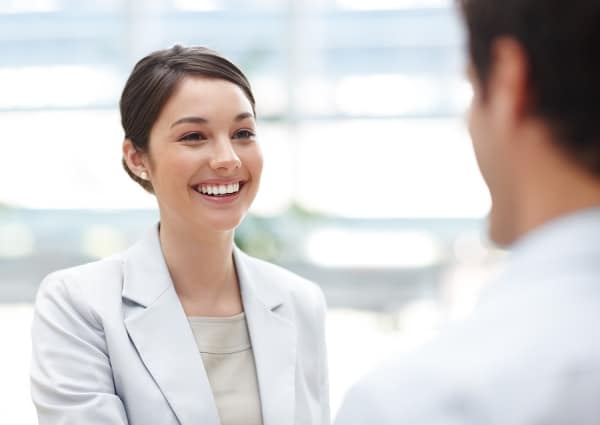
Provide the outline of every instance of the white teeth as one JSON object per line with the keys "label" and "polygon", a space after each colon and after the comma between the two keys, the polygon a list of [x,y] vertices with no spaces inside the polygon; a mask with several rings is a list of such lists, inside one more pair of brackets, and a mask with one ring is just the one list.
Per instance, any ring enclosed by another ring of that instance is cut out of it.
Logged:
{"label": "white teeth", "polygon": [[202,185],[197,189],[201,193],[211,195],[219,195],[230,194],[238,192],[240,188],[239,182],[225,185]]}

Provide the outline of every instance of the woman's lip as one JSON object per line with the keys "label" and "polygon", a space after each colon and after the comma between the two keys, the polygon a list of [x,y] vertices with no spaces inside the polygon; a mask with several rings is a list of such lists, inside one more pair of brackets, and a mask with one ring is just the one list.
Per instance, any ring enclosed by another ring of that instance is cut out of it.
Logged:
{"label": "woman's lip", "polygon": [[212,179],[210,180],[204,180],[200,182],[194,184],[193,187],[198,187],[202,185],[226,185],[233,184],[237,183],[242,184],[246,183],[246,180],[240,179],[229,179],[225,180],[221,179]]}

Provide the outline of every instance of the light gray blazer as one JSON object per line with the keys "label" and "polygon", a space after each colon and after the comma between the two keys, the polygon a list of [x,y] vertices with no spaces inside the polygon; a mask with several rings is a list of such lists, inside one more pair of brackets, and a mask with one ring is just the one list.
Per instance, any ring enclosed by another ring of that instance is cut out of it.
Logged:
{"label": "light gray blazer", "polygon": [[[40,425],[123,425],[214,425],[219,425],[218,413],[201,357],[185,314],[173,286],[160,246],[158,232],[155,227],[148,235],[125,252],[106,259],[50,274],[42,283],[37,296],[32,332],[33,348],[31,375],[32,397],[37,410]],[[328,385],[324,328],[326,308],[322,293],[316,285],[274,265],[249,257],[235,247],[234,256],[255,359],[264,425],[324,425],[330,423]]]}

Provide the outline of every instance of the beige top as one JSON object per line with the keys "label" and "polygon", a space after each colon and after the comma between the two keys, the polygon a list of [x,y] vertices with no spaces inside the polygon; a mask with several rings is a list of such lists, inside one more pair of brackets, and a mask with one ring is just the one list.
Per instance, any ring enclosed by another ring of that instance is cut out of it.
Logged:
{"label": "beige top", "polygon": [[262,425],[261,407],[254,358],[244,312],[234,316],[221,318],[215,317],[188,317],[194,335],[198,346],[215,400],[220,419],[221,425]]}

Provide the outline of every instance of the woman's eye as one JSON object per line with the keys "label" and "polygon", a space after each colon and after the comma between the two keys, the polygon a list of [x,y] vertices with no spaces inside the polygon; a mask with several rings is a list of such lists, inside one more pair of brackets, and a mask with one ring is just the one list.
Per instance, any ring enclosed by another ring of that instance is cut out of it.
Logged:
{"label": "woman's eye", "polygon": [[241,139],[252,139],[255,137],[255,133],[250,130],[243,129],[245,130],[240,130],[237,132],[235,134],[234,138]]}
{"label": "woman's eye", "polygon": [[191,142],[196,142],[200,141],[205,140],[205,137],[200,133],[196,132],[192,132],[185,135],[178,140],[182,141]]}

